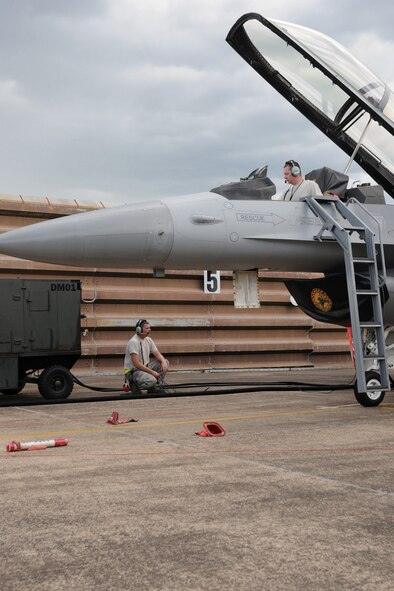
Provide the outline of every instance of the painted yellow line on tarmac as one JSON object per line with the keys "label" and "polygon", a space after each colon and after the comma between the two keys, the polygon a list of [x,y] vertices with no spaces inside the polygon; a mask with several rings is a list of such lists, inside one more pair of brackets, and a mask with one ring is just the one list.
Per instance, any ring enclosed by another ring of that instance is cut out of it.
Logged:
{"label": "painted yellow line on tarmac", "polygon": [[[55,431],[40,431],[32,433],[15,434],[11,435],[14,440],[19,440],[20,438],[35,437],[59,436],[60,430],[63,436],[70,434],[100,432],[118,430],[122,428],[130,429],[134,430],[139,429],[185,425],[208,421],[223,421],[251,420],[255,419],[310,414],[314,414],[342,410],[347,410],[357,408],[357,406],[346,406],[340,407],[336,406],[331,408],[317,409],[311,409],[276,412],[265,412],[252,415],[244,415],[230,416],[211,418],[197,418],[189,420],[138,424],[130,423],[107,426],[100,426],[91,428],[69,429],[64,429],[60,428]],[[0,439],[9,439],[10,435],[0,435]],[[57,419],[61,422],[61,416]],[[67,421],[71,420],[68,416]]]}

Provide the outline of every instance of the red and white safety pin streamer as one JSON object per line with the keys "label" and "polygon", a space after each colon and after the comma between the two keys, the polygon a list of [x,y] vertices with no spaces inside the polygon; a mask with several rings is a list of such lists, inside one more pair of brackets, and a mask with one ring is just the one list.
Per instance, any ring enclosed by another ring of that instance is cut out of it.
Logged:
{"label": "red and white safety pin streamer", "polygon": [[13,441],[7,444],[6,449],[8,452],[19,451],[32,450],[45,449],[50,447],[68,446],[68,440],[64,438],[59,438],[55,439],[43,441],[25,442],[17,441]]}

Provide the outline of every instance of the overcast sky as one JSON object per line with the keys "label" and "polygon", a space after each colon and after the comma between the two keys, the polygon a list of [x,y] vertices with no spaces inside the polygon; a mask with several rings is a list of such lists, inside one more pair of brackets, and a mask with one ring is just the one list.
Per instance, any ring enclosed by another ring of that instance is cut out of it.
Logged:
{"label": "overcast sky", "polygon": [[[392,0],[302,0],[82,0],[0,0],[0,194],[47,196],[55,201],[61,198],[100,201],[107,205],[205,191],[223,183],[238,180],[260,165],[268,164],[270,177],[276,182],[278,191],[283,189],[282,172],[283,162],[290,158],[299,160],[305,171],[327,165],[340,170],[345,168],[347,157],[276,93],[225,42],[226,35],[236,20],[246,12],[255,12],[317,29],[335,38],[394,88],[394,43],[392,31],[394,12]],[[359,171],[356,166],[351,170],[356,179]]]}

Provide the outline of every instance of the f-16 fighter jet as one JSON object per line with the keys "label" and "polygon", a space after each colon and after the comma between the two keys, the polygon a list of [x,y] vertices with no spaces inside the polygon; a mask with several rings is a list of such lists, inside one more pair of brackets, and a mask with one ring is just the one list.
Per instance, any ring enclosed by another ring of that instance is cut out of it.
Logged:
{"label": "f-16 fighter jet", "polygon": [[[390,387],[390,328],[394,323],[394,194],[394,101],[392,92],[385,83],[334,40],[316,31],[297,25],[265,18],[251,12],[241,17],[230,30],[226,40],[255,71],[350,157],[346,171],[338,172],[326,166],[305,176],[318,182],[324,197],[308,196],[299,201],[272,200],[275,188],[262,167],[247,178],[203,193],[131,204],[44,222],[8,232],[0,236],[0,251],[8,255],[56,264],[94,267],[170,269],[215,269],[251,272],[259,268],[291,271],[324,273],[324,279],[286,282],[291,293],[305,313],[322,321],[352,327],[357,378],[355,392],[357,400],[366,406],[378,405]],[[378,184],[347,189],[347,171],[354,160]]]}

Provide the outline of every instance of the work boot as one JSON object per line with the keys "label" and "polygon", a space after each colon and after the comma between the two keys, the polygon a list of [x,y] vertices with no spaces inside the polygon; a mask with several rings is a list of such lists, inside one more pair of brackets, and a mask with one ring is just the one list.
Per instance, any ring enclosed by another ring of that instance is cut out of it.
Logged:
{"label": "work boot", "polygon": [[154,386],[150,387],[147,391],[149,393],[153,393],[164,392],[166,385],[167,387],[169,386],[162,381],[160,381]]}
{"label": "work boot", "polygon": [[138,395],[140,395],[142,393],[140,388],[139,387],[136,383],[132,382],[131,387],[131,394]]}

